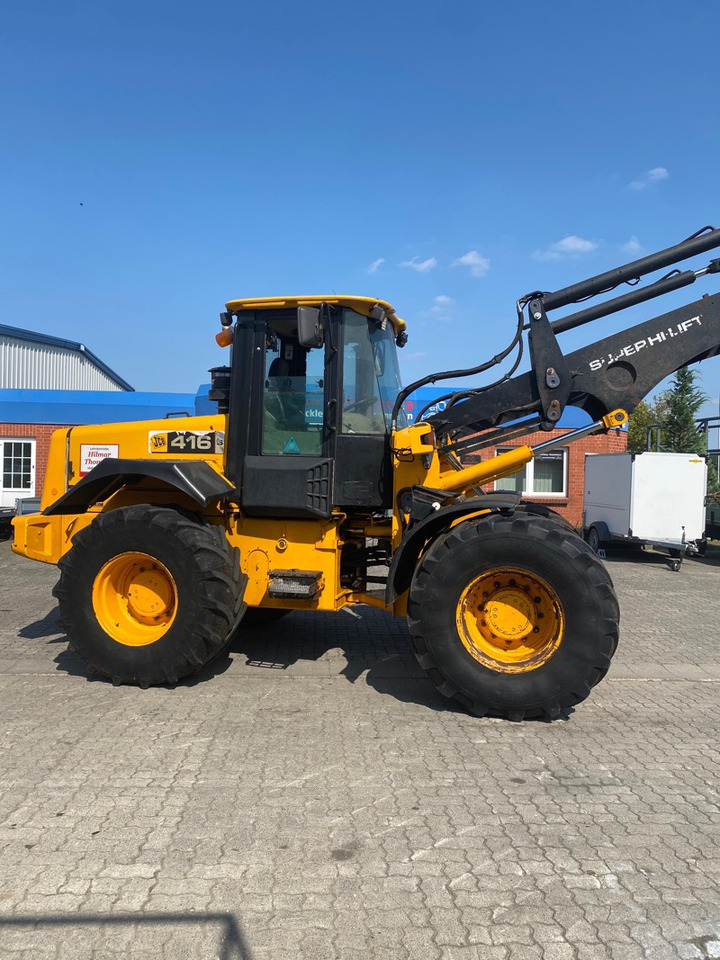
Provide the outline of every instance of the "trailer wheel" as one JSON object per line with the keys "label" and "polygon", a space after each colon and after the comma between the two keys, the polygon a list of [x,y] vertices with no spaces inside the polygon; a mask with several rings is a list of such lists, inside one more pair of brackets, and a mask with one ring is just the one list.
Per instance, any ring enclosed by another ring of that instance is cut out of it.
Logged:
{"label": "trailer wheel", "polygon": [[175,682],[199,670],[222,650],[242,609],[242,589],[237,558],[221,529],[198,522],[173,509],[137,504],[102,514],[74,538],[72,548],[59,562],[61,577],[53,592],[59,602],[59,619],[68,636],[70,646],[94,669],[116,682],[146,686]]}
{"label": "trailer wheel", "polygon": [[409,594],[408,621],[417,658],[442,693],[477,715],[491,714],[514,720],[535,717],[553,718],[587,697],[593,686],[605,675],[617,645],[619,610],[610,577],[602,563],[576,533],[552,518],[520,513],[512,515],[493,514],[463,522],[439,537],[424,554],[415,573]]}
{"label": "trailer wheel", "polygon": [[600,536],[596,527],[592,526],[587,532],[586,537],[586,541],[591,550],[596,554],[598,553],[602,546],[602,542]]}

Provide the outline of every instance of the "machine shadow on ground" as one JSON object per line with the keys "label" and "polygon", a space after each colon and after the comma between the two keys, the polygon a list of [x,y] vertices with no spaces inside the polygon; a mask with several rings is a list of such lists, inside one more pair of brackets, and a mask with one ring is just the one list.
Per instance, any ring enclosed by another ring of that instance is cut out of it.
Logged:
{"label": "machine shadow on ground", "polygon": [[[237,670],[247,677],[296,669],[324,677],[343,677],[351,683],[362,681],[381,693],[403,702],[416,703],[437,711],[464,712],[439,694],[415,659],[405,621],[368,606],[356,606],[337,613],[321,613],[310,611],[294,611],[281,619],[261,627],[243,628],[242,623],[234,633],[228,647],[199,673],[179,682],[178,686],[189,687],[208,682],[232,670]],[[55,607],[43,617],[22,627],[18,636],[31,640],[44,640],[47,644],[66,645],[68,640],[60,628]],[[83,659],[65,647],[54,658],[57,670],[93,682],[111,682],[88,666]]]}
{"label": "machine shadow on ground", "polygon": [[[138,942],[134,946],[141,947],[142,927],[184,927],[183,938],[193,934],[189,927],[194,927],[203,932],[210,926],[217,928],[217,941],[212,954],[219,960],[252,960],[252,954],[247,944],[240,924],[233,913],[185,913],[84,914],[80,913],[64,914],[35,914],[6,916],[0,917],[0,943],[5,935],[15,930],[21,937],[23,931],[32,931],[50,934],[51,930],[57,930],[58,941],[63,935],[63,931],[70,929],[76,934],[80,931],[87,931],[88,939],[101,930],[130,926],[138,928]],[[183,952],[182,945],[178,944],[178,956]]]}
{"label": "machine shadow on ground", "polygon": [[[404,702],[415,702],[434,710],[456,710],[456,706],[439,694],[415,659],[405,619],[392,618],[387,612],[359,604],[336,613],[294,611],[282,619],[262,627],[243,630],[242,623],[234,635],[227,652],[228,657],[236,656],[243,659],[245,672],[286,671],[306,664],[314,674],[317,668],[309,665],[323,663],[321,676],[342,676],[351,683],[364,682],[379,692]],[[222,659],[210,666],[208,670],[222,666]]]}
{"label": "machine shadow on ground", "polygon": [[[649,566],[665,566],[671,572],[671,563],[673,559],[660,548],[648,547],[626,544],[614,544],[605,546],[605,561],[610,564],[621,562]],[[705,556],[687,556],[682,559],[681,572],[685,564],[706,566],[716,568],[720,567],[720,544],[708,543]]]}

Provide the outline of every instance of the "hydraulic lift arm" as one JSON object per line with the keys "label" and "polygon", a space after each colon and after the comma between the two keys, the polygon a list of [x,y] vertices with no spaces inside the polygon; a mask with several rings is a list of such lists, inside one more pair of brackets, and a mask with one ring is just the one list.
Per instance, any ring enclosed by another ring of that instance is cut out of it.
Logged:
{"label": "hydraulic lift arm", "polygon": [[[469,390],[448,396],[446,409],[427,418],[441,446],[449,444],[456,451],[465,446],[462,436],[496,428],[486,439],[493,443],[540,428],[547,430],[554,428],[567,404],[584,409],[594,421],[601,421],[618,408],[629,413],[663,379],[684,366],[720,354],[720,295],[707,296],[563,356],[556,335],[591,321],[686,286],[707,273],[720,273],[720,260],[713,260],[702,270],[673,271],[657,281],[552,322],[548,319],[547,312],[606,293],[621,283],[634,284],[643,275],[720,246],[720,231],[708,226],[684,242],[556,292],[535,292],[519,299],[518,310],[521,330],[528,334],[532,368],[529,372],[478,390]],[[405,389],[398,398],[399,404],[419,385],[474,371],[456,371],[432,375]]]}

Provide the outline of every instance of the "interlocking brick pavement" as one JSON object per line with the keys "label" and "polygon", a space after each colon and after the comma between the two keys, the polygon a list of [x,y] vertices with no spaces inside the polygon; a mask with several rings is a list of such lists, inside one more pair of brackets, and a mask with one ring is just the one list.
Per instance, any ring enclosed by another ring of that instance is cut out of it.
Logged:
{"label": "interlocking brick pavement", "polygon": [[13,556],[4,542],[0,553],[0,956],[12,958],[164,958],[400,960],[701,960],[720,956],[719,708],[720,566],[715,560],[688,561],[674,574],[657,554],[617,554],[607,561],[622,603],[621,643],[609,677],[566,720],[517,724],[471,717],[442,700],[413,661],[404,624],[364,606],[334,616],[294,613],[268,630],[240,633],[226,657],[197,679],[171,690],[118,687],[89,676],[81,661],[67,653],[50,592],[57,571]]}

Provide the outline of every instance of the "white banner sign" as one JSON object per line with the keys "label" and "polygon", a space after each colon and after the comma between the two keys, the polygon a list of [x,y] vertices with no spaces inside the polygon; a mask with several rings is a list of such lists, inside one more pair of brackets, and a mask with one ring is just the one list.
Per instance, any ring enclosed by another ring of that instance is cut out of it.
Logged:
{"label": "white banner sign", "polygon": [[119,444],[81,444],[80,463],[80,475],[84,476],[88,473],[99,463],[103,460],[110,457],[117,458],[119,451]]}

